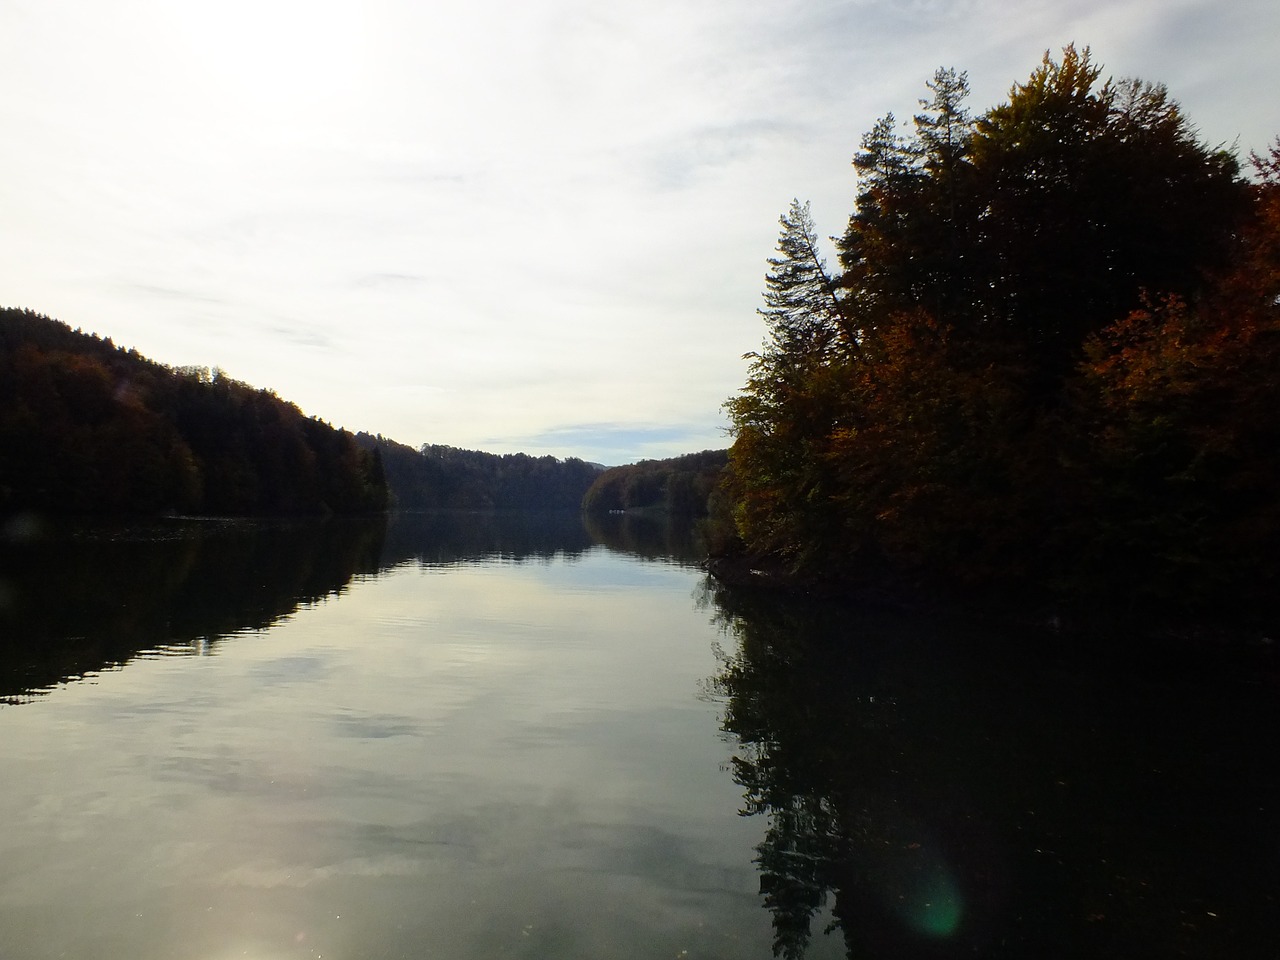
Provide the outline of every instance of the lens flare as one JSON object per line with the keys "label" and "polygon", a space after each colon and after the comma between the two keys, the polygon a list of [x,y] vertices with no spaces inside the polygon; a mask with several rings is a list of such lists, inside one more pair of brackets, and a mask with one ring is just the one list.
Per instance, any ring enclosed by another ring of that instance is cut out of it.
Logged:
{"label": "lens flare", "polygon": [[958,929],[963,913],[963,898],[953,878],[951,871],[943,864],[938,864],[933,869],[922,872],[912,894],[898,905],[899,912],[907,924],[916,932],[939,939],[951,936]]}

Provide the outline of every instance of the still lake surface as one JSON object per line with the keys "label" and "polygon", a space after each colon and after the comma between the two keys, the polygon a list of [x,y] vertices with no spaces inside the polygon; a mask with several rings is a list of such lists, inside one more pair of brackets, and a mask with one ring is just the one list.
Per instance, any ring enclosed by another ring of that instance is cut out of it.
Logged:
{"label": "still lake surface", "polygon": [[1280,954],[1280,684],[1255,663],[1206,665],[1195,653],[1123,655],[1113,637],[1080,649],[1043,632],[984,629],[913,616],[735,593],[707,579],[688,530],[634,519],[467,514],[392,517],[390,521],[292,524],[178,521],[130,528],[11,528],[0,548],[0,959],[202,960],[324,958],[533,958],[1274,957]]}

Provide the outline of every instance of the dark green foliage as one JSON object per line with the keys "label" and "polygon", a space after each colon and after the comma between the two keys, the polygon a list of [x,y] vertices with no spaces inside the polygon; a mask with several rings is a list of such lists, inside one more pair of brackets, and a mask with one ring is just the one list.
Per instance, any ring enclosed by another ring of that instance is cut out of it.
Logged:
{"label": "dark green foliage", "polygon": [[709,499],[718,488],[728,457],[727,451],[703,451],[665,460],[643,460],[635,464],[611,468],[599,474],[581,501],[582,509],[590,513],[601,513],[618,510],[650,510],[690,516],[707,515]]}
{"label": "dark green foliage", "polygon": [[535,457],[525,454],[495,454],[440,445],[424,445],[419,451],[381,436],[358,434],[359,445],[380,456],[394,507],[399,510],[468,509],[578,510],[584,494],[600,472],[597,467],[575,457],[563,460],[550,456]]}
{"label": "dark green foliage", "polygon": [[1203,145],[1162,86],[1105,80],[1087,52],[1067,47],[1060,62],[1048,58],[1004,102],[973,119],[964,107],[968,79],[952,70],[937,71],[909,136],[888,115],[868,133],[854,162],[860,176],[856,210],[838,246],[843,274],[829,278],[837,299],[794,279],[826,276],[823,262],[802,238],[814,235],[805,208],[793,203],[765,284],[767,340],[740,395],[727,404],[735,431],[728,485],[737,529],[748,554],[774,557],[801,575],[951,588],[1060,603],[1064,598],[1213,605],[1260,599],[1275,589],[1280,569],[1271,545],[1280,534],[1280,460],[1271,411],[1279,409],[1277,263],[1280,181],[1276,158],[1256,158],[1257,179],[1244,180],[1232,155]]}
{"label": "dark green foliage", "polygon": [[378,512],[386,508],[386,488],[374,457],[358,448],[352,435],[309,417],[276,395],[203,368],[171,369],[31,311],[4,309],[0,315],[0,514],[29,510],[52,513],[268,515]]}

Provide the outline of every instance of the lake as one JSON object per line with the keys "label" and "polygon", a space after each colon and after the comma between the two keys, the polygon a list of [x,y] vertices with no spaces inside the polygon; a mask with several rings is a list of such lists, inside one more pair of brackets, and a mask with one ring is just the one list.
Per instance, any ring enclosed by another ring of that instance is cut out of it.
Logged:
{"label": "lake", "polygon": [[329,523],[173,521],[128,527],[11,524],[0,554],[0,959],[203,960],[313,958],[531,958],[1274,957],[1280,940],[1280,693],[1269,652],[1222,661],[1190,648],[1136,650],[1122,636],[1070,643],[1045,630],[1000,628],[729,591],[706,577],[690,530],[631,517],[454,514]]}

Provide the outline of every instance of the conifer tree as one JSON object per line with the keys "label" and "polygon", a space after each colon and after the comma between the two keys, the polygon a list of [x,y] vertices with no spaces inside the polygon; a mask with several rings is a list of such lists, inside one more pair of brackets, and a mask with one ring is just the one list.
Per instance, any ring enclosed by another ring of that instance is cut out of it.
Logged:
{"label": "conifer tree", "polygon": [[780,256],[768,258],[770,269],[766,277],[765,307],[759,310],[767,325],[769,341],[759,361],[773,366],[801,366],[822,360],[835,341],[838,332],[840,305],[835,284],[829,274],[818,247],[819,242],[810,212],[810,203],[793,199],[788,212],[780,217],[781,232],[777,249]]}
{"label": "conifer tree", "polygon": [[822,257],[808,204],[793,200],[787,213],[781,216],[777,256],[769,258],[763,308],[758,311],[767,323],[768,339],[760,352],[750,353],[749,380],[739,396],[726,403],[736,435],[731,473],[741,478],[739,523],[754,531],[752,536],[776,551],[812,541],[819,533],[808,522],[812,515],[803,502],[817,500],[824,485],[821,446],[830,434],[834,397],[821,395],[830,381],[825,375],[839,345],[850,346],[849,338],[841,339],[842,305]]}

